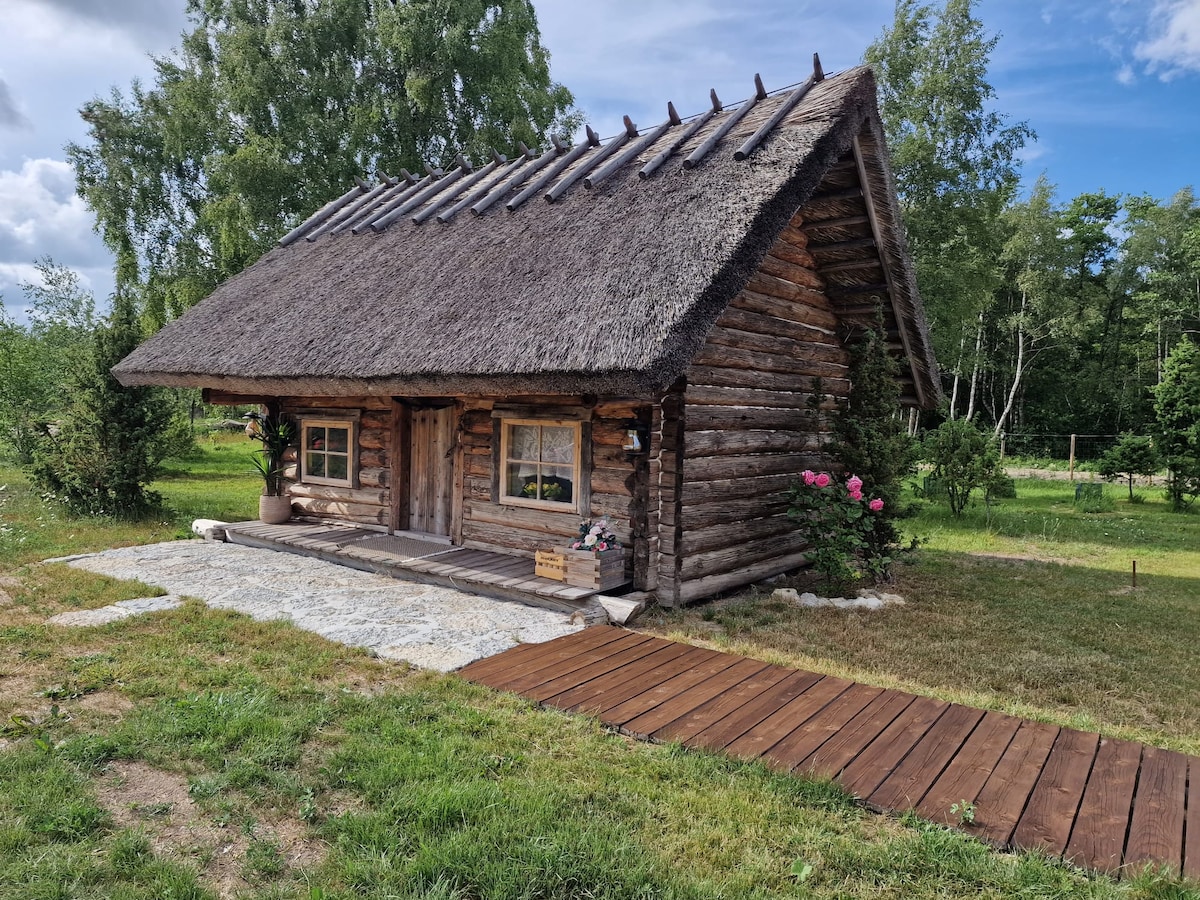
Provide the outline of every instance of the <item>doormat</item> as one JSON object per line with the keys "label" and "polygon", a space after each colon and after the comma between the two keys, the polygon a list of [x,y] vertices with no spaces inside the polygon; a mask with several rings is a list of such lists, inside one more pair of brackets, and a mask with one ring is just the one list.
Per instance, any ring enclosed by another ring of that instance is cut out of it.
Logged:
{"label": "doormat", "polygon": [[436,555],[442,553],[455,552],[461,549],[442,543],[421,540],[404,535],[377,535],[357,541],[351,546],[390,554],[407,559],[417,559]]}

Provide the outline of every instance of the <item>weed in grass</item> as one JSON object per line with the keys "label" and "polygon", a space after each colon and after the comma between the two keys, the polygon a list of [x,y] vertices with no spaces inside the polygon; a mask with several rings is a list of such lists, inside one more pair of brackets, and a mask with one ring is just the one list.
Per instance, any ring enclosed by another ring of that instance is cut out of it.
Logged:
{"label": "weed in grass", "polygon": [[957,802],[952,803],[949,809],[951,816],[955,817],[960,825],[965,826],[969,826],[974,825],[976,818],[976,809],[975,804],[967,800],[963,799]]}

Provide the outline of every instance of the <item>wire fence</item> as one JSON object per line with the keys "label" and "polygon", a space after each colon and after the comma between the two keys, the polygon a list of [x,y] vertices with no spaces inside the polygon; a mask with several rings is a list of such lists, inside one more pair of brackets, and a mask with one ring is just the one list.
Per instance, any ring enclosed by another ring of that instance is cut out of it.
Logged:
{"label": "wire fence", "polygon": [[1061,461],[1067,463],[1091,462],[1097,460],[1119,440],[1119,434],[1100,434],[1004,433],[1001,437],[1002,455],[1006,458]]}

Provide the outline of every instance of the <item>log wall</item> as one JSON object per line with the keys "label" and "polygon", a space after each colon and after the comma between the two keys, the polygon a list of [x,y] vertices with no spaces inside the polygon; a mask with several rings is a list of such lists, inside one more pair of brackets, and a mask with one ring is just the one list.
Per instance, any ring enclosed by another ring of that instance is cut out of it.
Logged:
{"label": "log wall", "polygon": [[[660,533],[662,559],[658,597],[664,605],[684,604],[802,565],[804,547],[787,515],[787,491],[802,470],[828,467],[829,459],[823,451],[835,402],[848,393],[848,355],[837,333],[838,320],[805,246],[806,240],[798,215],[772,248],[757,273],[717,321],[687,374],[680,433],[683,458],[677,510],[664,509]],[[662,574],[669,558],[675,581],[667,583]]]}
{"label": "log wall", "polygon": [[387,529],[390,517],[390,490],[391,412],[389,398],[367,397],[280,397],[281,411],[298,419],[305,410],[343,410],[360,412],[357,437],[358,451],[358,488],[298,484],[298,464],[293,462],[288,471],[294,514],[338,520],[364,526]]}
{"label": "log wall", "polygon": [[[498,503],[499,460],[492,400],[466,399],[458,427],[462,466],[462,506],[461,545],[488,550],[501,547],[530,557],[535,550],[563,546],[577,536],[581,519],[606,517],[621,542],[632,549],[635,583],[643,587],[651,578],[651,536],[647,485],[650,471],[649,452],[630,456],[622,449],[630,422],[637,421],[646,433],[652,426],[652,412],[649,403],[629,401],[599,401],[584,428],[584,469],[590,468],[588,510],[584,515],[574,512],[556,512]],[[520,402],[534,407],[561,406],[571,398],[549,397],[541,398],[520,398]]]}

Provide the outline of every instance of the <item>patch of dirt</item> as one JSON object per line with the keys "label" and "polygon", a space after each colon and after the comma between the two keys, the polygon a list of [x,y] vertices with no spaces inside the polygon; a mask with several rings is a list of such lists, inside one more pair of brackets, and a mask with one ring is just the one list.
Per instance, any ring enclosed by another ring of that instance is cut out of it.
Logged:
{"label": "patch of dirt", "polygon": [[250,836],[245,830],[232,825],[222,826],[204,813],[191,798],[186,778],[137,761],[115,761],[108,765],[98,787],[98,798],[120,826],[139,829],[146,833],[156,854],[193,864],[199,870],[201,879],[222,898],[232,898],[253,888],[246,876],[247,855],[252,839],[275,845],[286,869],[316,865],[323,859],[326,849],[323,843],[310,837],[304,824],[296,819],[284,818],[275,822],[257,822]]}
{"label": "patch of dirt", "polygon": [[77,700],[77,706],[82,710],[119,718],[134,709],[135,704],[124,695],[114,691],[102,690],[87,694]]}
{"label": "patch of dirt", "polygon": [[29,717],[34,716],[36,710],[47,702],[41,692],[41,681],[32,675],[24,674],[0,675],[0,716],[6,721],[10,715],[19,714]]}

